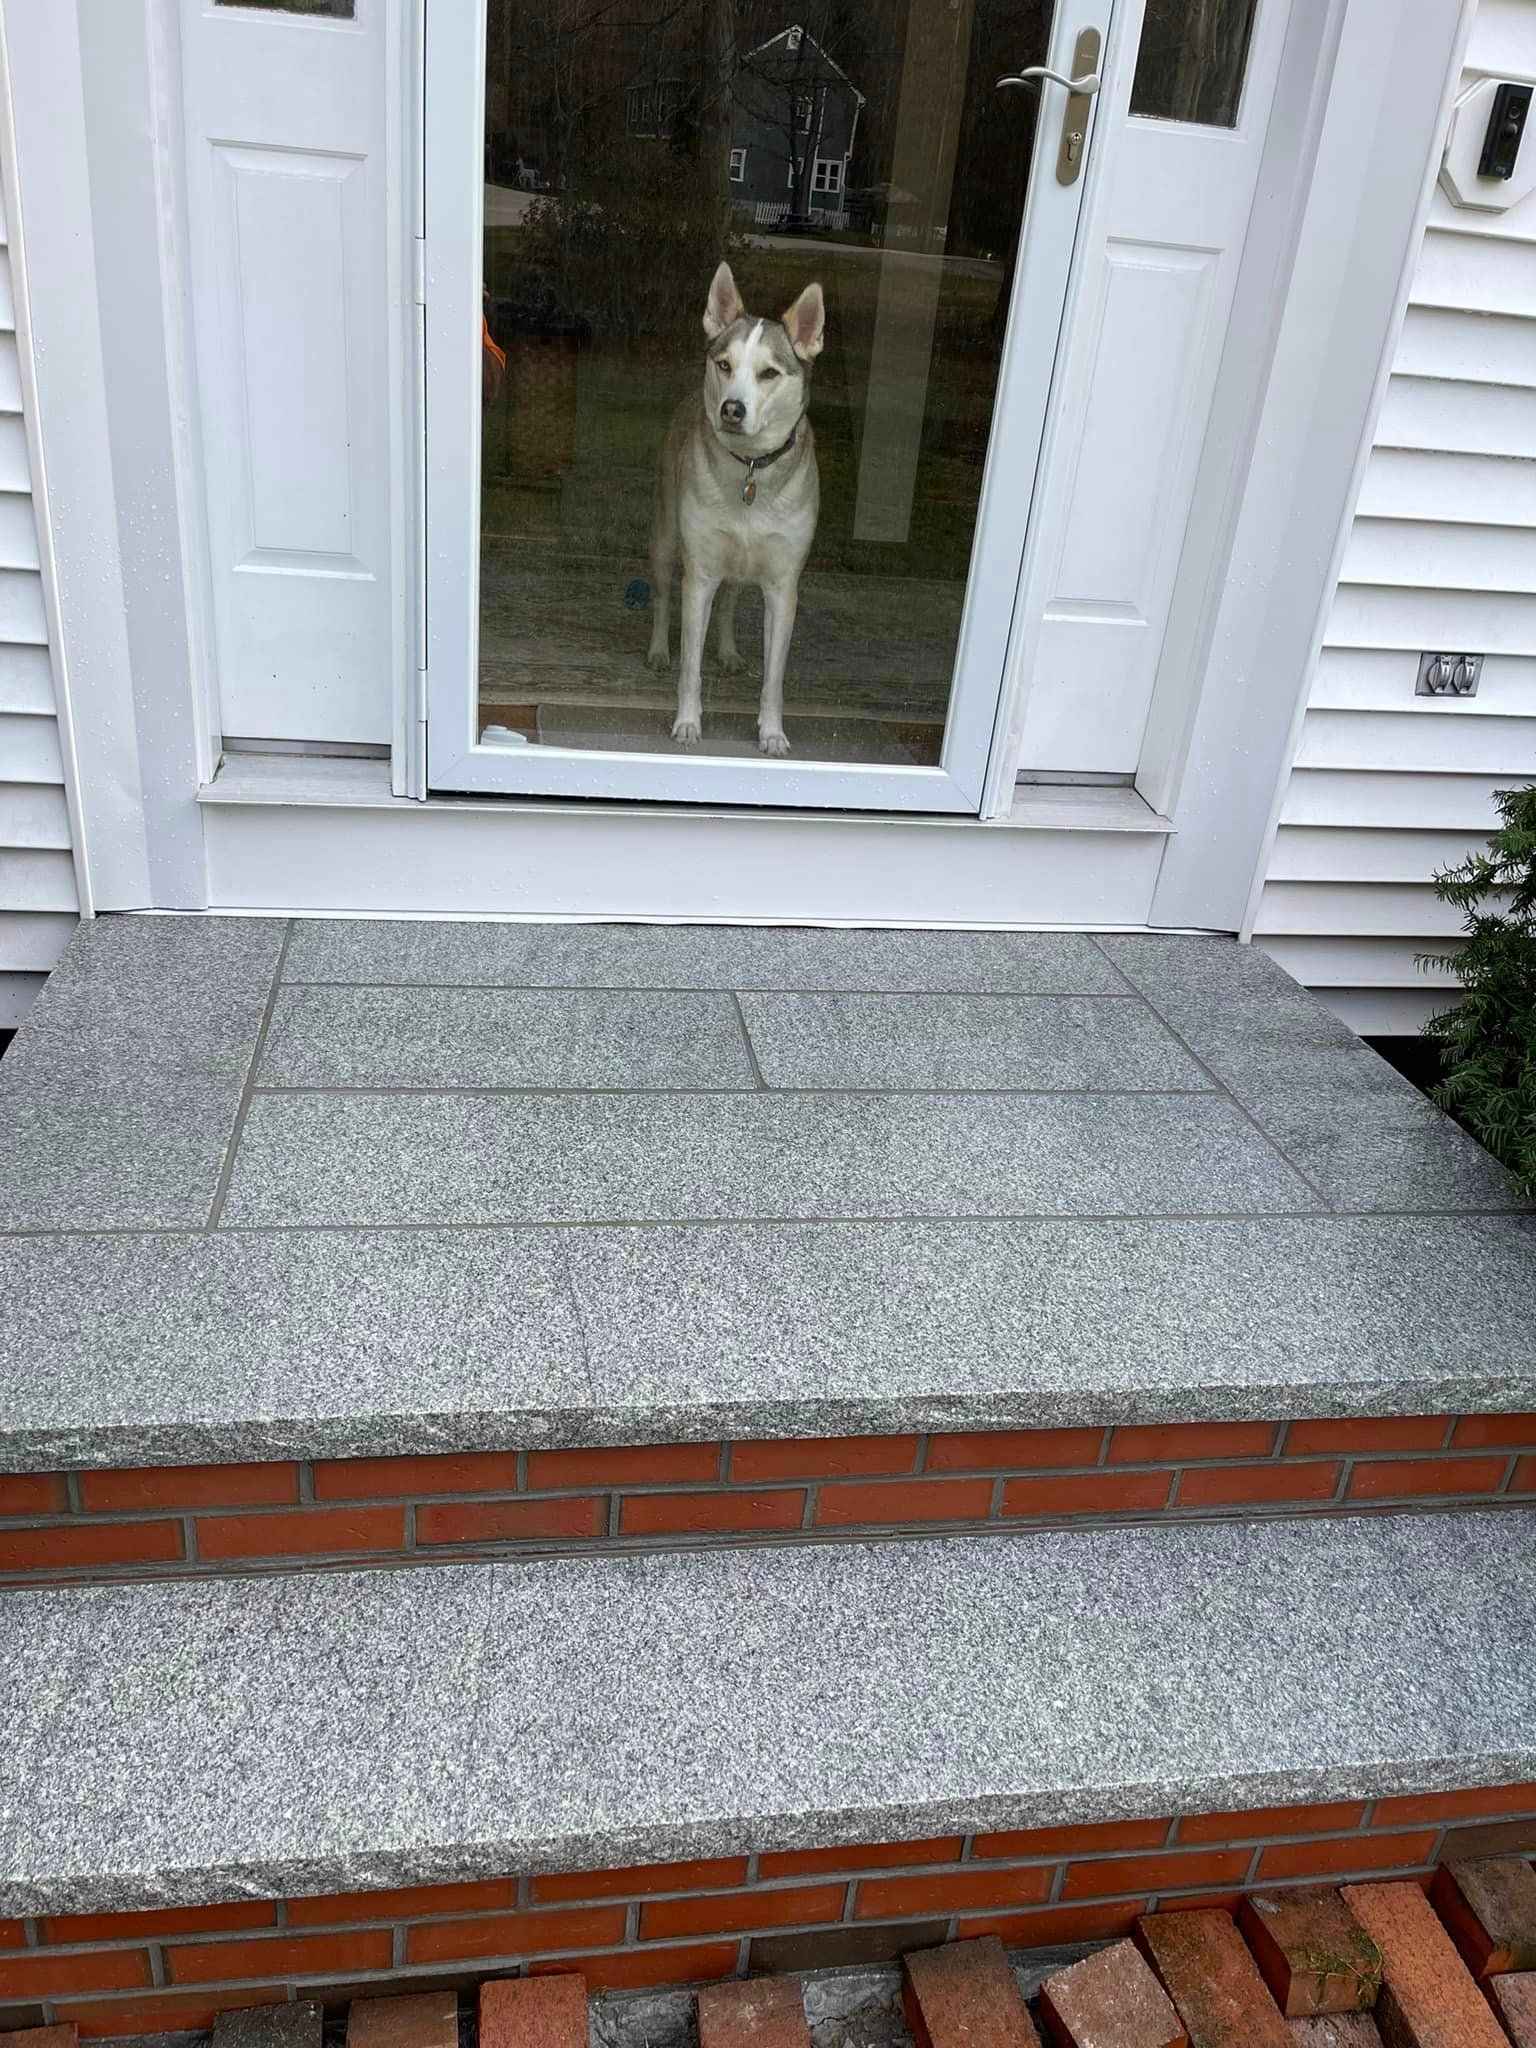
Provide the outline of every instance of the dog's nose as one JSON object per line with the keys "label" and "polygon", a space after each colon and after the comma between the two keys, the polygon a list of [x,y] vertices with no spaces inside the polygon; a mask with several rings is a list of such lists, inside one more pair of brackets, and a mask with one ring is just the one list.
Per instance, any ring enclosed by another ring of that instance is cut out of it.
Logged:
{"label": "dog's nose", "polygon": [[743,402],[735,399],[727,399],[722,402],[720,410],[722,419],[730,424],[739,424],[744,420],[746,408]]}

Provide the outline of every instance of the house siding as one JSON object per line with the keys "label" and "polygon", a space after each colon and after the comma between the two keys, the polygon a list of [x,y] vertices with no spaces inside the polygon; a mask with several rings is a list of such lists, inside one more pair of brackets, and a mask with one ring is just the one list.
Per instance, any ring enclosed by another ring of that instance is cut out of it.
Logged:
{"label": "house siding", "polygon": [[0,184],[0,1031],[18,1025],[72,933],[79,909],[64,761],[55,695],[32,484],[6,194]]}
{"label": "house siding", "polygon": [[[1363,1033],[1414,1032],[1456,983],[1448,972],[1419,970],[1415,956],[1455,936],[1460,920],[1435,898],[1432,872],[1480,844],[1495,821],[1493,791],[1536,777],[1536,192],[1500,215],[1457,208],[1436,186],[1403,321],[1254,922],[1254,939]],[[1536,10],[1525,0],[1480,0],[1462,84],[1483,77],[1536,80]],[[1421,651],[1484,652],[1486,660],[1477,697],[1449,703],[1414,695]]]}

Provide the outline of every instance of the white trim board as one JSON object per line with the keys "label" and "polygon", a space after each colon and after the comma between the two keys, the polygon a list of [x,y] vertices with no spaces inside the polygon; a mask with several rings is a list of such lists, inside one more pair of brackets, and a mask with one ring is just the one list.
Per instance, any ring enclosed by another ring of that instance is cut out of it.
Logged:
{"label": "white trim board", "polygon": [[1144,927],[1171,827],[1126,790],[1032,791],[1003,819],[794,812],[529,799],[460,798],[422,803],[390,796],[386,763],[236,756],[201,795],[212,908],[307,913],[1016,927]]}

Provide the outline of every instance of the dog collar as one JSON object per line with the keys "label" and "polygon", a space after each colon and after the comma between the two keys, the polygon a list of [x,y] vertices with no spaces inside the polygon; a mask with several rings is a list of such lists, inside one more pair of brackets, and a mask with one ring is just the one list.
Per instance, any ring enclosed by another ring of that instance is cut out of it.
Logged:
{"label": "dog collar", "polygon": [[784,443],[768,454],[745,458],[732,450],[725,451],[748,470],[741,494],[741,502],[749,506],[753,504],[757,495],[756,472],[776,461],[793,447],[797,437],[799,425],[804,422],[805,414],[801,414]]}

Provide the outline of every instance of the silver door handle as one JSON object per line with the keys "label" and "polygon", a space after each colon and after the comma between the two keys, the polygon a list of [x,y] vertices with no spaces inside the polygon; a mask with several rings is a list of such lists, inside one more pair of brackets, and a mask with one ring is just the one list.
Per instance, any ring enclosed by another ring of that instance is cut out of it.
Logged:
{"label": "silver door handle", "polygon": [[1037,83],[1046,80],[1059,84],[1073,93],[1086,97],[1096,94],[1100,89],[1102,81],[1099,73],[1091,71],[1077,78],[1072,78],[1047,66],[1037,65],[1026,68],[1019,73],[1002,76],[995,81],[997,88]]}

